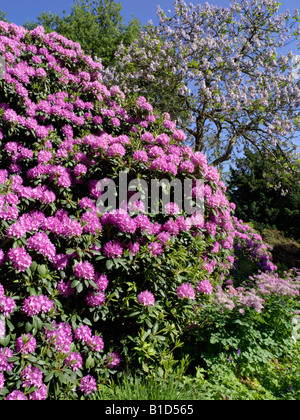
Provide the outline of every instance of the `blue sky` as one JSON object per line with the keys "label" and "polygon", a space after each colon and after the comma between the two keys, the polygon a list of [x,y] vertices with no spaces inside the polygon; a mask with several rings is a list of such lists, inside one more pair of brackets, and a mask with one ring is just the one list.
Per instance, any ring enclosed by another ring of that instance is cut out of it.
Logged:
{"label": "blue sky", "polygon": [[[43,11],[62,14],[63,9],[70,12],[74,0],[0,0],[0,9],[6,12],[9,20],[19,25],[25,23],[28,19],[33,20]],[[133,15],[138,18],[142,23],[146,23],[151,19],[157,24],[157,18],[156,13],[158,4],[165,11],[169,10],[174,10],[173,0],[114,0],[118,3],[119,2],[122,4],[123,8],[122,14],[126,23]],[[300,8],[299,0],[281,0],[282,8],[285,9],[289,8],[291,11],[295,8]],[[228,0],[210,0],[209,3],[219,6],[227,6],[231,2]],[[196,4],[198,0],[192,0],[192,3]],[[185,0],[189,4],[191,0]],[[200,2],[204,5],[205,1]]]}
{"label": "blue sky", "polygon": [[[69,13],[73,4],[73,0],[0,0],[0,9],[6,12],[9,20],[21,26],[27,19],[34,20],[43,11],[62,14],[63,9]],[[162,8],[164,10],[173,9],[173,0],[124,0],[119,2],[123,5],[122,14],[126,23],[133,15],[138,18],[143,23],[147,23],[151,18],[154,22],[156,19],[156,12],[158,3]]]}

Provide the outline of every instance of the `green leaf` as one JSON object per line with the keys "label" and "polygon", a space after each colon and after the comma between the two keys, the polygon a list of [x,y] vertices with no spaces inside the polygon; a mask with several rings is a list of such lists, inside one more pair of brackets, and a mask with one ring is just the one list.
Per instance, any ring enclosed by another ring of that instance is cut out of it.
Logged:
{"label": "green leaf", "polygon": [[112,260],[108,260],[106,263],[106,267],[109,271],[114,265],[114,262]]}
{"label": "green leaf", "polygon": [[95,362],[94,358],[91,355],[87,358],[86,363],[86,368],[92,368],[95,366]]}
{"label": "green leaf", "polygon": [[83,285],[80,281],[78,285],[77,283],[76,290],[79,294],[80,293],[83,291]]}
{"label": "green leaf", "polygon": [[33,325],[29,322],[28,321],[25,325],[25,329],[26,333],[28,333],[33,329]]}
{"label": "green leaf", "polygon": [[44,382],[46,383],[48,382],[53,378],[54,374],[55,371],[53,371],[49,373],[44,377]]}
{"label": "green leaf", "polygon": [[41,330],[43,326],[43,322],[42,321],[39,317],[35,316],[33,318],[33,327],[37,330]]}
{"label": "green leaf", "polygon": [[71,287],[74,288],[78,287],[77,286],[80,282],[80,281],[76,279],[77,280],[73,280],[72,284],[71,282]]}
{"label": "green leaf", "polygon": [[47,273],[47,267],[44,265],[38,265],[37,268],[39,275],[44,277]]}
{"label": "green leaf", "polygon": [[38,264],[34,261],[33,261],[30,267],[30,270],[32,274],[34,274],[38,266]]}
{"label": "green leaf", "polygon": [[154,333],[155,335],[158,330],[159,325],[160,324],[156,323],[155,324],[152,331],[153,335]]}

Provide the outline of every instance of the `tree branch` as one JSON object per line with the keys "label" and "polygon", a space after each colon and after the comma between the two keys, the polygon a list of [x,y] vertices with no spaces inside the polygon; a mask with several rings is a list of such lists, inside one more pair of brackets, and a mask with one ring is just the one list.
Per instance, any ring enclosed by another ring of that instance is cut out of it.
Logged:
{"label": "tree branch", "polygon": [[237,140],[238,136],[236,133],[230,140],[227,148],[225,153],[220,157],[214,160],[211,164],[213,166],[217,166],[223,162],[229,160],[231,157],[232,151]]}

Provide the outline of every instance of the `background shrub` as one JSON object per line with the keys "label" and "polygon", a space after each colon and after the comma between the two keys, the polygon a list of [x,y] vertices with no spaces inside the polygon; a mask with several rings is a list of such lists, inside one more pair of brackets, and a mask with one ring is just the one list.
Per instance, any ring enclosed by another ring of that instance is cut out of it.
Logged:
{"label": "background shrub", "polygon": [[266,228],[275,228],[282,232],[286,236],[294,238],[298,240],[300,236],[299,224],[300,216],[299,210],[300,206],[300,188],[297,158],[293,158],[294,167],[287,166],[287,163],[277,150],[271,150],[276,157],[276,159],[258,152],[254,152],[249,149],[245,149],[245,156],[237,160],[235,168],[231,168],[228,186],[228,194],[230,199],[236,203],[236,217],[243,219],[253,223],[255,228],[261,231]]}

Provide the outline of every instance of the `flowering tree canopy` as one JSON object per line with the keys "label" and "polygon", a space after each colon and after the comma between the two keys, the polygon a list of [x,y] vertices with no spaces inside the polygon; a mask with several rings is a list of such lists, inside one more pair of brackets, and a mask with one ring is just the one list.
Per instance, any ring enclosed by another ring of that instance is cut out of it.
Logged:
{"label": "flowering tree canopy", "polygon": [[169,18],[159,7],[158,14],[160,21],[157,29],[150,25],[130,47],[126,48],[121,45],[117,54],[119,61],[117,68],[106,69],[107,81],[112,80],[128,90],[142,91],[145,96],[152,98],[157,107],[177,118],[182,117],[177,121],[190,135],[194,142],[196,150],[205,151],[212,147],[215,151],[213,164],[216,165],[230,158],[235,146],[240,146],[246,143],[259,150],[268,149],[269,145],[277,146],[285,150],[293,136],[295,119],[299,113],[300,91],[294,72],[297,61],[291,52],[285,55],[279,53],[281,47],[299,36],[299,17],[297,9],[291,17],[289,11],[279,14],[280,3],[272,0],[233,1],[229,8],[212,6],[208,4],[188,5],[182,0],[175,0],[175,15]]}

